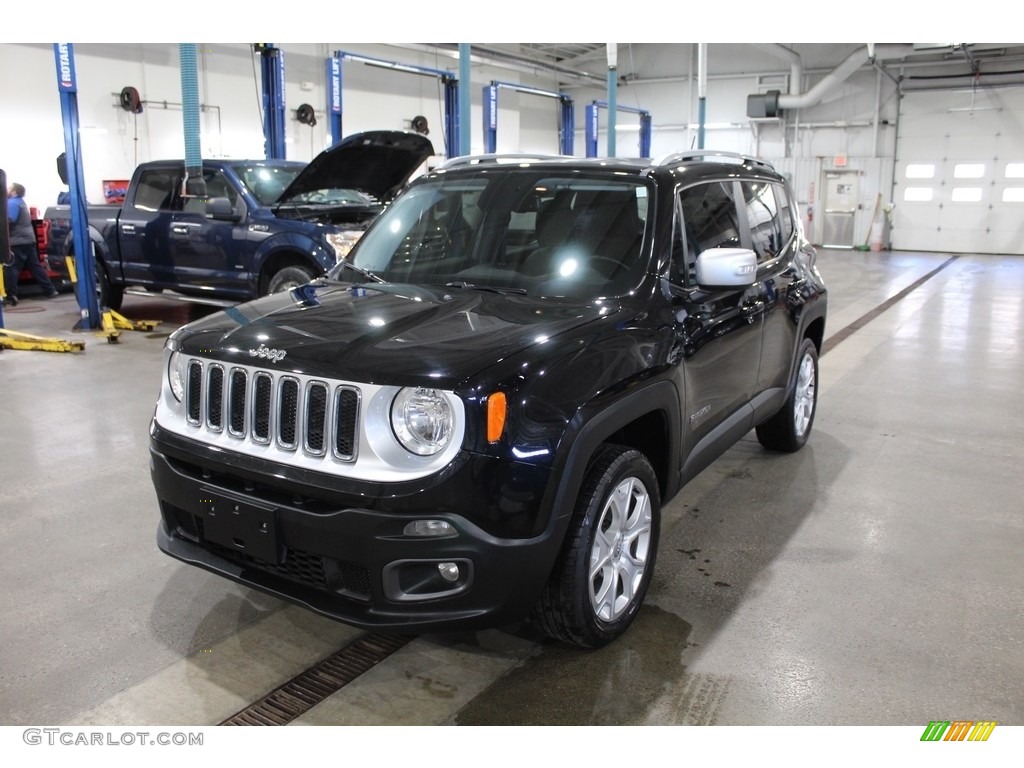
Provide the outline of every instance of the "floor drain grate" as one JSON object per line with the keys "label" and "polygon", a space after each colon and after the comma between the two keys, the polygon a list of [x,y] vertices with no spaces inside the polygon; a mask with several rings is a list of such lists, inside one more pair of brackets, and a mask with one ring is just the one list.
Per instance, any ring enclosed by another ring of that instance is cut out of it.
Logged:
{"label": "floor drain grate", "polygon": [[276,689],[260,700],[246,707],[223,721],[218,725],[286,725],[364,673],[411,641],[412,636],[371,634],[359,639],[308,669]]}

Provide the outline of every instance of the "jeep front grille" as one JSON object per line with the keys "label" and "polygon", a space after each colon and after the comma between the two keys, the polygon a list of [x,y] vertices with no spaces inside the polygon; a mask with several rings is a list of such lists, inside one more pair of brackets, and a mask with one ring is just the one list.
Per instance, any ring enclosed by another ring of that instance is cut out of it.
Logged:
{"label": "jeep front grille", "polygon": [[190,425],[219,434],[226,430],[232,438],[258,445],[274,444],[288,451],[302,451],[311,456],[331,456],[339,461],[352,462],[357,456],[360,391],[355,386],[315,379],[301,380],[295,376],[242,366],[229,366],[193,359],[187,365],[185,414]]}

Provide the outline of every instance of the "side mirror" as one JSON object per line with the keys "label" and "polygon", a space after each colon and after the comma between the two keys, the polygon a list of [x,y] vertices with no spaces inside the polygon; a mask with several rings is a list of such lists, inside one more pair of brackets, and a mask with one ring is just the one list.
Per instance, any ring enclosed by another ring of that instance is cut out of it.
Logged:
{"label": "side mirror", "polygon": [[207,198],[206,207],[206,216],[215,220],[234,221],[239,221],[243,217],[233,208],[229,199],[224,197]]}
{"label": "side mirror", "polygon": [[713,248],[701,253],[696,259],[696,277],[698,285],[710,287],[746,287],[755,283],[757,268],[757,256],[752,250],[741,248]]}

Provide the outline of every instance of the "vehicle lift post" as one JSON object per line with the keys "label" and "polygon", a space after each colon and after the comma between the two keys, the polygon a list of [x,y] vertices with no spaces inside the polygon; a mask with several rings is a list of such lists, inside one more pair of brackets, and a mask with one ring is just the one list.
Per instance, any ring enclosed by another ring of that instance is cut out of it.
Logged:
{"label": "vehicle lift post", "polygon": [[[608,102],[600,100],[595,100],[585,108],[586,132],[586,158],[598,157],[599,108],[609,108]],[[639,157],[646,158],[651,157],[651,145],[652,129],[651,114],[646,110],[620,105],[617,105],[616,110],[634,113],[640,115]]]}
{"label": "vehicle lift post", "polygon": [[492,155],[497,149],[498,90],[502,88],[524,93],[557,99],[560,105],[559,122],[559,153],[568,157],[573,155],[575,125],[574,104],[571,98],[566,94],[523,85],[497,81],[493,81],[483,88],[484,152]]}
{"label": "vehicle lift post", "polygon": [[96,290],[93,246],[88,229],[77,103],[77,80],[75,70],[73,47],[71,43],[54,43],[54,51],[64,133],[66,162],[63,169],[58,162],[58,174],[62,173],[61,180],[68,185],[70,196],[70,209],[76,273],[82,277],[77,281],[76,290],[81,319],[76,326],[94,329],[100,327],[101,319]]}
{"label": "vehicle lift post", "polygon": [[[444,86],[445,153],[447,158],[453,158],[460,155],[460,131],[458,115],[458,103],[459,81],[453,72],[400,63],[347,52],[339,50],[327,62],[328,74],[333,71],[333,61],[337,61],[337,95],[338,105],[336,113],[332,111],[332,140],[334,144],[342,139],[341,108],[341,63],[346,60],[407,73],[439,78]],[[328,77],[333,92],[336,82]]]}
{"label": "vehicle lift post", "polygon": [[269,43],[254,44],[254,49],[260,53],[261,61],[264,119],[265,153],[267,159],[286,159],[285,123],[284,55],[282,51],[274,45]]}

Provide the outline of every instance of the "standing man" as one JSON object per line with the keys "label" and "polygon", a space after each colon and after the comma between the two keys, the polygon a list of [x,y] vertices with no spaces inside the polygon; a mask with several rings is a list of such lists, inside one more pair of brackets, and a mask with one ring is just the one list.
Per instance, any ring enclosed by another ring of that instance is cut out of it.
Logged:
{"label": "standing man", "polygon": [[18,183],[12,183],[8,191],[7,209],[10,236],[11,264],[6,267],[5,284],[7,295],[6,303],[11,306],[17,305],[18,278],[22,270],[27,268],[37,282],[47,298],[54,298],[59,294],[51,282],[45,269],[38,258],[36,236],[27,204],[24,199],[25,187]]}

